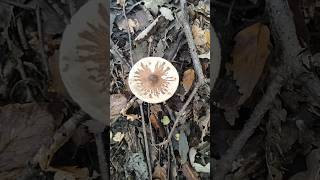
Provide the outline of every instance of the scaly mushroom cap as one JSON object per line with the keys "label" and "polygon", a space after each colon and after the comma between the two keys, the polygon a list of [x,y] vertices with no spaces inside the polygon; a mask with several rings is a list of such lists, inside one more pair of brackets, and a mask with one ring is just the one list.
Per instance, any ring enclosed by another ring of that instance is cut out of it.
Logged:
{"label": "scaly mushroom cap", "polygon": [[107,106],[108,104],[106,99],[107,93],[107,81],[106,77],[107,69],[107,12],[106,1],[102,0],[91,0],[79,9],[77,13],[71,18],[71,24],[67,26],[64,32],[62,42],[60,48],[60,58],[59,62],[60,68],[60,73],[65,86],[73,100],[79,104],[82,109],[95,119],[96,119],[106,124],[108,119],[107,114]]}
{"label": "scaly mushroom cap", "polygon": [[134,65],[130,71],[128,80],[130,89],[135,96],[141,100],[150,103],[160,103],[165,101],[172,97],[176,90],[179,84],[179,76],[177,71],[173,65],[168,61],[162,58],[158,57],[147,57],[140,60]]}

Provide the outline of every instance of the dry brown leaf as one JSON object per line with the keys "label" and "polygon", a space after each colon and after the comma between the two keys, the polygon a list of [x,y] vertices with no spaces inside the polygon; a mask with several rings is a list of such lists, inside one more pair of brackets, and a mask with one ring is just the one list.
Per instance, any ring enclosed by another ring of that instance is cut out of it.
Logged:
{"label": "dry brown leaf", "polygon": [[167,179],[166,174],[166,170],[163,166],[162,168],[158,163],[157,165],[154,169],[154,171],[152,177],[154,179],[161,180],[165,180]]}
{"label": "dry brown leaf", "polygon": [[265,65],[270,52],[269,46],[270,44],[270,32],[267,26],[260,23],[256,23],[246,28],[238,33],[235,38],[235,45],[232,54],[233,60],[233,64],[231,65],[231,69],[233,72],[233,77],[239,87],[239,91],[242,95],[238,102],[238,106],[244,103],[246,99],[250,96],[263,71]]}
{"label": "dry brown leaf", "polygon": [[199,176],[197,172],[190,166],[189,162],[187,162],[183,164],[182,167],[182,171],[187,180],[200,180],[198,176]]}
{"label": "dry brown leaf", "polygon": [[18,178],[21,172],[32,159],[38,151],[41,146],[44,145],[50,141],[55,131],[54,120],[53,116],[47,111],[48,104],[42,104],[30,103],[28,104],[11,104],[4,106],[0,108],[0,160],[0,175],[1,179],[14,179]]}
{"label": "dry brown leaf", "polygon": [[128,30],[128,24],[129,26],[129,31],[132,33],[136,32],[135,31],[135,29],[139,28],[139,22],[135,19],[128,18],[128,22],[124,19],[118,23],[118,26],[120,30]]}
{"label": "dry brown leaf", "polygon": [[210,38],[208,38],[209,32],[209,30],[204,29],[200,27],[200,22],[197,18],[192,26],[192,33],[194,40],[196,46],[198,51],[202,54],[208,51],[209,49],[208,44],[209,46],[210,40]]}
{"label": "dry brown leaf", "polygon": [[183,81],[182,83],[184,88],[186,92],[188,92],[192,86],[193,83],[195,79],[195,73],[193,69],[189,69],[185,71],[183,77]]}
{"label": "dry brown leaf", "polygon": [[157,129],[161,128],[160,127],[160,126],[155,115],[153,114],[151,114],[149,118],[149,120],[154,128]]}
{"label": "dry brown leaf", "polygon": [[236,82],[240,96],[239,100],[234,102],[234,105],[230,106],[224,108],[225,112],[224,114],[227,121],[234,126],[235,120],[238,116],[238,110],[241,105],[250,97],[260,77],[263,72],[266,62],[270,52],[269,46],[270,44],[270,32],[267,26],[260,23],[256,23],[244,29],[237,34],[234,40],[236,42],[232,52],[233,62],[228,68],[233,72],[233,78]]}

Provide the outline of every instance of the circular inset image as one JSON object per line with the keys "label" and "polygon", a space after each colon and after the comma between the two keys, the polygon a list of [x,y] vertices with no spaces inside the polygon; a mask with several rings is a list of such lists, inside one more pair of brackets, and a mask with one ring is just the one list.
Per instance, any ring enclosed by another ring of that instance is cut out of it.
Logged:
{"label": "circular inset image", "polygon": [[130,89],[135,96],[141,100],[150,103],[160,103],[165,101],[172,97],[176,90],[179,84],[179,75],[175,67],[168,61],[160,57],[147,57],[140,60],[134,65],[130,71],[128,80]]}

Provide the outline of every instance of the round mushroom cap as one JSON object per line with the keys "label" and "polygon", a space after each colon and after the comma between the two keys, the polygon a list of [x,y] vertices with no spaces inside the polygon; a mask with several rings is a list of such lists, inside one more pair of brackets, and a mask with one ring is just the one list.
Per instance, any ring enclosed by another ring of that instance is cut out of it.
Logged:
{"label": "round mushroom cap", "polygon": [[140,60],[134,65],[130,71],[128,80],[129,86],[133,94],[138,98],[143,101],[150,103],[160,103],[165,101],[172,97],[176,90],[179,84],[179,75],[175,67],[168,61],[160,57],[145,57]]}
{"label": "round mushroom cap", "polygon": [[107,5],[105,1],[101,0],[91,0],[81,7],[73,17],[72,16],[71,22],[66,28],[63,34],[63,37],[60,48],[60,53],[59,62],[61,78],[69,94],[75,102],[79,104],[81,108],[93,118],[107,125],[109,118],[107,115],[108,106],[107,97],[107,57],[107,32],[108,28],[107,21]]}

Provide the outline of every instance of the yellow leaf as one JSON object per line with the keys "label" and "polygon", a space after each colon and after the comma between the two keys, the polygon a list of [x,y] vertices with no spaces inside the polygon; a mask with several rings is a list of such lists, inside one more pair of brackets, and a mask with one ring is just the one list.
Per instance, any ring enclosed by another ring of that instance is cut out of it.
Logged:
{"label": "yellow leaf", "polygon": [[208,47],[210,48],[210,31],[208,30],[205,31],[205,36],[206,42]]}
{"label": "yellow leaf", "polygon": [[175,133],[175,138],[178,142],[180,138],[180,134],[178,133],[176,135]]}
{"label": "yellow leaf", "polygon": [[161,120],[162,124],[166,126],[167,125],[170,123],[170,120],[168,116],[163,116],[163,119]]}

